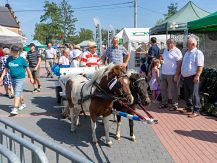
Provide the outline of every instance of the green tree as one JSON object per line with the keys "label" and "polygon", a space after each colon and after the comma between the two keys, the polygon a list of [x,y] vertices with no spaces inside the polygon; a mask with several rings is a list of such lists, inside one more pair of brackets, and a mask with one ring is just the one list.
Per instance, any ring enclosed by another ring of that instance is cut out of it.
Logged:
{"label": "green tree", "polygon": [[49,2],[48,0],[45,0],[44,5],[44,13],[40,18],[40,23],[36,24],[35,31],[34,39],[38,39],[44,43],[44,39],[47,42],[52,41],[52,42],[61,40],[63,38],[60,36],[64,36],[64,38],[67,42],[75,33],[75,23],[77,20],[74,16],[74,11],[72,10],[72,6],[69,4],[67,0],[62,0],[60,4],[59,5],[53,2]]}
{"label": "green tree", "polygon": [[108,42],[108,30],[104,29],[101,30],[102,36],[102,44],[107,44]]}
{"label": "green tree", "polygon": [[48,2],[50,1],[45,0],[45,3],[44,8],[45,12],[40,18],[40,22],[49,25],[49,30],[48,32],[51,38],[52,39],[53,39],[62,34],[62,31],[60,25],[59,25],[61,21],[61,13],[59,8],[57,4],[53,2]]}
{"label": "green tree", "polygon": [[77,22],[77,18],[74,17],[74,12],[71,5],[69,4],[67,0],[62,0],[59,6],[60,10],[61,21],[60,21],[59,25],[62,31],[64,36],[64,40],[67,42],[69,41],[71,37],[75,35],[75,23]]}
{"label": "green tree", "polygon": [[32,39],[37,40],[40,42],[44,44],[46,44],[48,39],[49,39],[50,35],[49,37],[49,25],[44,23],[39,23],[35,25],[35,31],[34,38]]}
{"label": "green tree", "polygon": [[73,44],[78,44],[82,42],[82,41],[89,40],[93,40],[93,31],[89,29],[81,28],[78,34],[72,37],[71,36],[71,40],[70,38],[71,42],[75,43]]}
{"label": "green tree", "polygon": [[162,18],[156,21],[156,25],[159,25],[165,20],[177,13],[178,9],[178,3],[170,3],[168,6],[168,10],[166,14],[164,14],[164,18]]}
{"label": "green tree", "polygon": [[178,3],[170,3],[170,5],[168,7],[168,13],[164,14],[165,19],[167,19],[177,13],[178,5]]}

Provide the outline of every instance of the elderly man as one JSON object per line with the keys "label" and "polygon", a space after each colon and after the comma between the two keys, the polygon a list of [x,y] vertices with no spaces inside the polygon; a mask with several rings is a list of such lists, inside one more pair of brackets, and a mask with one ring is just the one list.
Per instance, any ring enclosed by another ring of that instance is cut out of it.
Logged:
{"label": "elderly man", "polygon": [[162,69],[161,82],[161,90],[162,100],[162,104],[160,108],[167,108],[168,106],[168,94],[169,92],[172,97],[172,106],[170,109],[170,111],[177,110],[178,106],[178,98],[177,81],[178,81],[181,69],[182,54],[180,50],[176,47],[176,44],[174,39],[171,38],[167,40],[167,49],[165,49],[161,57],[161,59],[163,59]]}
{"label": "elderly man", "polygon": [[52,43],[48,43],[48,49],[46,51],[46,60],[45,64],[46,62],[45,66],[48,74],[47,73],[47,77],[51,76],[52,79],[53,77],[53,75],[51,69],[54,64],[56,61],[57,52],[56,51],[53,47],[52,49]]}
{"label": "elderly man", "polygon": [[130,59],[130,54],[126,49],[125,47],[121,46],[119,46],[118,42],[118,38],[116,37],[114,37],[112,41],[113,46],[108,48],[106,51],[105,55],[102,57],[108,59],[108,63],[112,63],[116,64],[121,65],[121,66],[126,68]]}
{"label": "elderly man", "polygon": [[97,47],[95,42],[89,42],[88,44],[89,50],[83,53],[81,57],[81,66],[84,67],[90,67],[99,66],[100,62],[100,58],[98,56],[96,52]]}
{"label": "elderly man", "polygon": [[185,54],[183,60],[182,66],[181,69],[181,73],[184,79],[184,85],[185,99],[187,107],[187,108],[183,110],[187,112],[192,112],[192,114],[188,116],[190,117],[196,117],[199,115],[199,111],[201,107],[200,99],[199,94],[199,84],[200,74],[202,73],[204,64],[204,56],[202,52],[196,48],[197,44],[197,42],[195,38],[191,37],[189,37],[187,42],[187,46],[188,50]]}

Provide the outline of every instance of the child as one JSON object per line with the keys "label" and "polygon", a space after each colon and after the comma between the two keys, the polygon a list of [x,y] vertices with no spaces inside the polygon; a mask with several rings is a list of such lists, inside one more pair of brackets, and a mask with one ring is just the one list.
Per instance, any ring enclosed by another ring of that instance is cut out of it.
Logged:
{"label": "child", "polygon": [[63,52],[63,54],[60,58],[58,64],[61,65],[70,65],[69,60],[70,49],[69,48],[65,48]]}
{"label": "child", "polygon": [[[13,98],[13,93],[14,95],[13,90],[11,80],[10,74],[8,72],[3,78],[3,85],[5,89],[6,94],[4,95],[7,96],[10,98]],[[6,64],[7,58],[9,57],[10,51],[8,48],[4,48],[3,51],[3,55],[5,56],[1,57],[0,58],[0,70],[2,73],[4,69]]]}
{"label": "child", "polygon": [[73,60],[71,62],[71,67],[79,67],[80,65],[80,57],[82,53],[82,51],[78,49],[77,49],[73,51]]}
{"label": "child", "polygon": [[32,84],[34,83],[34,80],[32,76],[31,72],[25,59],[19,56],[19,52],[20,50],[18,46],[12,46],[11,49],[11,56],[8,57],[7,60],[5,68],[0,78],[0,82],[2,82],[4,76],[9,72],[11,77],[13,89],[14,89],[14,107],[11,112],[11,115],[16,115],[18,114],[18,110],[20,111],[26,107],[26,104],[24,104],[23,94],[24,80],[26,76],[25,71],[26,70]]}
{"label": "child", "polygon": [[149,83],[150,89],[152,92],[152,102],[155,103],[156,103],[156,92],[158,89],[160,84],[160,80],[159,75],[160,77],[158,66],[159,68],[160,62],[160,60],[156,59],[154,59],[151,64],[150,67],[149,72],[149,76],[150,80]]}

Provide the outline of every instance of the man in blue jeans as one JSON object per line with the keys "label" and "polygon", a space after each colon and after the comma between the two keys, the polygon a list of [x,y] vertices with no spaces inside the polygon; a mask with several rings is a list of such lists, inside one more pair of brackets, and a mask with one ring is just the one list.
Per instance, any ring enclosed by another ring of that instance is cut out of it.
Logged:
{"label": "man in blue jeans", "polygon": [[183,77],[184,81],[184,85],[185,99],[187,107],[188,108],[184,109],[184,112],[188,112],[192,113],[192,114],[188,116],[192,118],[199,116],[199,111],[201,108],[200,98],[199,93],[199,82],[200,76],[203,70],[204,64],[204,57],[203,53],[199,50],[197,48],[197,42],[195,38],[193,37],[189,37],[187,42],[187,46],[188,50],[185,54],[183,60],[182,64],[181,73]]}
{"label": "man in blue jeans", "polygon": [[7,58],[7,60],[5,68],[0,78],[0,83],[2,82],[3,78],[7,72],[9,72],[11,76],[12,84],[14,91],[14,107],[10,113],[12,114],[10,115],[17,115],[19,110],[20,111],[23,110],[26,106],[25,102],[24,104],[23,92],[24,82],[26,75],[25,76],[25,71],[27,71],[27,73],[30,78],[31,83],[33,84],[34,82],[31,72],[26,61],[26,60],[19,56],[20,50],[18,46],[12,46],[11,51],[11,56]]}

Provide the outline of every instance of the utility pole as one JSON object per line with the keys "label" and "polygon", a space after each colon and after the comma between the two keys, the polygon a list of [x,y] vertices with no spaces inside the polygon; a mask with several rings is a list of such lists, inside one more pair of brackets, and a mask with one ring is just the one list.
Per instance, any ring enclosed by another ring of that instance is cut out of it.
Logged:
{"label": "utility pole", "polygon": [[137,28],[137,0],[134,0],[134,28]]}

